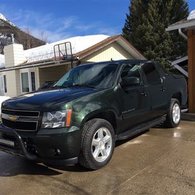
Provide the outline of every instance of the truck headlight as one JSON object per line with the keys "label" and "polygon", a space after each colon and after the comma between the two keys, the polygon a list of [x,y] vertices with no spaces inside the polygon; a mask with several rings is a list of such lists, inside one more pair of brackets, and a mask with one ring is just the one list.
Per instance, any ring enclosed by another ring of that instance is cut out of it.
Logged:
{"label": "truck headlight", "polygon": [[60,111],[48,112],[43,113],[42,124],[42,128],[54,128],[69,127],[71,122],[72,110],[70,109],[66,110]]}

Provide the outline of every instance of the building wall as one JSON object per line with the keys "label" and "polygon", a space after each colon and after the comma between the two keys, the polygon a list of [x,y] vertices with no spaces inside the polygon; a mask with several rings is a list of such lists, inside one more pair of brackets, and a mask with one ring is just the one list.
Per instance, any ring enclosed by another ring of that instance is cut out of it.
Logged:
{"label": "building wall", "polygon": [[[26,60],[25,56],[24,58],[24,53],[23,46],[20,44],[13,44],[5,46],[4,50],[5,58],[5,68],[10,67],[16,66],[25,62]],[[7,96],[14,97],[19,95],[21,94],[20,85],[20,71],[18,70],[14,70],[10,71],[7,71],[1,74],[6,75],[7,93],[4,94]]]}
{"label": "building wall", "polygon": [[5,93],[6,96],[13,97],[18,96],[20,93],[20,80],[19,71],[15,71],[16,70],[12,71],[8,71],[4,73],[6,75],[7,89],[7,93]]}
{"label": "building wall", "polygon": [[35,69],[34,67],[35,74],[36,84],[36,88],[37,90],[40,86],[40,78],[39,73],[40,75],[39,70],[39,69],[37,66]]}
{"label": "building wall", "polygon": [[[16,82],[16,92],[15,96],[17,96],[21,94],[21,90],[20,79],[20,71],[19,70],[15,70]],[[8,92],[9,92],[9,91],[8,90]]]}
{"label": "building wall", "polygon": [[106,61],[110,61],[111,59],[114,60],[129,59],[133,58],[129,53],[124,50],[121,46],[116,43],[112,43],[112,44],[102,49],[97,52],[96,52],[89,56],[85,59],[86,61],[95,62]]}
{"label": "building wall", "polygon": [[18,65],[25,62],[26,60],[25,56],[24,58],[24,53],[23,46],[20,44],[13,44],[9,45],[4,48],[5,58],[5,67],[8,67]]}

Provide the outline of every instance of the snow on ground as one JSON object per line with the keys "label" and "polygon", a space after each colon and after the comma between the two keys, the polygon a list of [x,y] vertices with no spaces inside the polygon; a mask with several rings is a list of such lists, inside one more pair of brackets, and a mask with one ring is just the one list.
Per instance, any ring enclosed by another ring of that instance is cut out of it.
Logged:
{"label": "snow on ground", "polygon": [[187,20],[191,20],[195,19],[195,10],[194,10],[192,11],[191,11],[187,19]]}
{"label": "snow on ground", "polygon": [[[28,63],[52,58],[54,57],[54,47],[56,44],[60,44],[66,42],[71,42],[72,48],[72,53],[75,54],[84,50],[100,42],[109,37],[110,36],[104,35],[89,35],[87,36],[79,36],[66,39],[41,46],[34,48],[26,50],[25,51],[25,55],[28,61]],[[63,46],[61,46],[62,51],[64,50]]]}
{"label": "snow on ground", "polygon": [[0,68],[4,67],[5,66],[5,62],[4,55],[0,54]]}

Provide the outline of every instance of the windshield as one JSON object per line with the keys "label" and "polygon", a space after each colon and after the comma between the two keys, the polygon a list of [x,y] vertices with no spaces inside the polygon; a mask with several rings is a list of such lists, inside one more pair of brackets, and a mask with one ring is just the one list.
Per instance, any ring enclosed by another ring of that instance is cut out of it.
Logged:
{"label": "windshield", "polygon": [[65,87],[82,86],[98,88],[108,88],[113,86],[117,69],[117,64],[107,63],[101,63],[99,64],[90,64],[77,67],[71,70],[64,75],[54,86],[55,87]]}

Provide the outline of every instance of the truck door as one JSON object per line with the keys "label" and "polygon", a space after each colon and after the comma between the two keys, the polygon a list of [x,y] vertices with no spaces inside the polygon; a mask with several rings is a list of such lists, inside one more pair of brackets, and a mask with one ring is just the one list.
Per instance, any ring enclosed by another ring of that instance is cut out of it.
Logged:
{"label": "truck door", "polygon": [[150,113],[151,118],[154,118],[160,116],[164,113],[166,113],[167,105],[167,92],[165,86],[164,77],[161,76],[156,66],[153,62],[147,62],[142,66],[142,70],[145,76],[146,87],[149,93],[150,100],[151,104],[151,115]]}
{"label": "truck door", "polygon": [[[123,121],[122,119],[121,129],[126,130],[136,125],[148,120],[148,114],[150,110],[150,105],[148,93],[147,88],[143,85],[142,78],[140,71],[140,66],[138,65],[133,65],[135,66],[129,65],[124,65],[126,66],[122,69],[121,76],[121,80],[119,90],[120,107]],[[122,83],[127,79],[132,80],[132,81],[136,81],[136,83],[126,86]]]}

